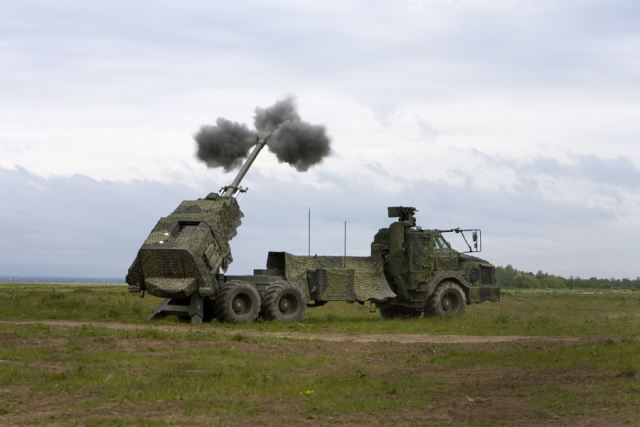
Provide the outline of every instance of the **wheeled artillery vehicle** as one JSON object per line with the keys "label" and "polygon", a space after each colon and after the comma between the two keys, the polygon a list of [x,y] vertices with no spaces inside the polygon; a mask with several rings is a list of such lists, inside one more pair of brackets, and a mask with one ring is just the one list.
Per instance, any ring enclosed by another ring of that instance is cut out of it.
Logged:
{"label": "wheeled artillery vehicle", "polygon": [[235,236],[243,215],[234,196],[243,191],[240,182],[266,142],[266,138],[261,138],[231,184],[203,199],[183,201],[169,216],[161,218],[144,242],[128,272],[126,279],[130,291],[145,293],[166,299],[151,313],[151,319],[174,314],[196,323],[215,318],[223,322],[240,323],[258,319],[294,322],[301,320],[307,307],[321,306],[330,301],[370,302],[376,306],[384,318],[462,314],[468,304],[499,300],[500,290],[495,284],[495,267],[485,260],[454,250],[444,236],[447,232],[461,234],[470,252],[479,252],[482,246],[480,230],[431,230],[418,227],[415,220],[415,208],[399,206],[388,208],[388,216],[397,219],[387,227],[379,230],[372,240],[370,256],[301,256],[283,252],[268,252],[266,268],[256,270],[250,275],[225,275],[227,268],[232,261],[229,241]]}

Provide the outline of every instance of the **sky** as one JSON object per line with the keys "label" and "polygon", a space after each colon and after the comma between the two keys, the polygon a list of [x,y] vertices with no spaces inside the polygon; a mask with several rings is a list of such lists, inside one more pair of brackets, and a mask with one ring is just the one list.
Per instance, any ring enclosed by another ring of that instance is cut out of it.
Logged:
{"label": "sky", "polygon": [[233,243],[232,273],[243,274],[264,266],[268,250],[307,253],[307,211],[312,210],[312,253],[342,254],[344,224],[347,220],[347,250],[350,255],[367,255],[375,231],[388,225],[386,206],[415,205],[419,224],[425,228],[482,228],[484,259],[523,270],[584,277],[640,277],[636,247],[640,234],[640,7],[637,1],[456,0],[364,1],[21,1],[0,1],[0,167],[0,275],[123,277],[152,226],[184,200],[202,197],[230,183],[235,174],[208,168],[195,157],[195,132],[220,117],[251,125],[255,107],[266,107],[291,94],[304,121],[325,126],[332,141],[332,155],[303,174],[263,151],[243,183],[251,190],[237,198],[246,217]]}

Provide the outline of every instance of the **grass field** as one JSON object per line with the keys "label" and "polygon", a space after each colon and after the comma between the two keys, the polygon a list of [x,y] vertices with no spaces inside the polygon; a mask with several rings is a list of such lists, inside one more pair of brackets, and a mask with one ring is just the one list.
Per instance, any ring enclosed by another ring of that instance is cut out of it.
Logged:
{"label": "grass field", "polygon": [[[338,425],[640,425],[640,294],[636,292],[572,292],[508,291],[500,303],[469,306],[465,316],[453,319],[382,320],[366,306],[337,303],[308,311],[305,321],[294,325],[260,322],[240,327],[214,323],[192,326],[170,318],[155,323],[143,320],[159,299],[129,295],[124,286],[0,285],[0,425]],[[485,335],[487,342],[460,344],[393,343],[393,336],[407,334]],[[390,337],[372,342],[327,342],[319,338],[335,334],[374,334]],[[487,340],[496,335],[536,336],[540,338],[497,343]],[[276,338],[274,332],[308,333],[312,340]],[[574,337],[569,340],[546,339],[559,336]],[[92,321],[87,326],[73,321]]]}
{"label": "grass field", "polygon": [[[360,332],[391,333],[395,332],[482,335],[527,335],[544,336],[553,335],[636,334],[640,329],[640,291],[577,291],[503,290],[503,300],[499,303],[487,303],[469,306],[464,317],[381,321],[379,313],[371,311],[369,305],[350,304],[337,302],[321,307],[308,309],[303,322],[287,326],[277,322],[261,322],[240,327],[267,331],[292,330],[315,332]],[[146,317],[161,300],[154,297],[139,298],[136,294],[126,293],[126,286],[52,285],[14,285],[0,285],[0,293],[5,303],[0,306],[0,319],[56,319],[131,322],[146,322]],[[232,326],[213,322],[215,329],[237,328],[237,324]],[[175,317],[160,322],[176,324]]]}

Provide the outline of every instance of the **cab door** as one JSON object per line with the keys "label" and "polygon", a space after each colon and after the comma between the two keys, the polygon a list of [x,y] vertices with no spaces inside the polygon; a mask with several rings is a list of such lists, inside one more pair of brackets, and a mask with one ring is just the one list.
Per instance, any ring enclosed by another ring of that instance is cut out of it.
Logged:
{"label": "cab door", "polygon": [[433,259],[430,254],[431,250],[431,236],[423,231],[411,230],[407,234],[405,239],[407,243],[405,252],[407,259],[406,265],[410,266],[408,272],[409,280],[408,288],[413,289],[419,287],[420,283],[424,282],[424,278],[431,275],[434,267],[433,263]]}

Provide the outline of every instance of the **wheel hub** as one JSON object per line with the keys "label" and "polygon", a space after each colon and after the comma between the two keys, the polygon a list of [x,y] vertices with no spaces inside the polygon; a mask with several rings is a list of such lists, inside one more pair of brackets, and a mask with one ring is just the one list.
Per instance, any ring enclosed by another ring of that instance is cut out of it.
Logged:
{"label": "wheel hub", "polygon": [[240,313],[245,311],[245,304],[242,298],[236,297],[233,301],[232,305],[233,309],[236,313]]}
{"label": "wheel hub", "polygon": [[290,306],[290,302],[287,298],[283,298],[280,300],[279,307],[280,311],[283,312],[287,312],[289,309],[291,305]]}

